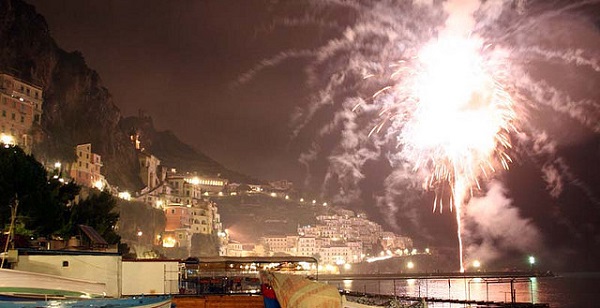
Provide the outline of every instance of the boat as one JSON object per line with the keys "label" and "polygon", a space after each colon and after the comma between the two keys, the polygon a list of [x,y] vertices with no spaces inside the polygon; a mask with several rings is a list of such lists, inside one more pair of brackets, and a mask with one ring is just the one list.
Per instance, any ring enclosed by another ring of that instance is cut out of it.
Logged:
{"label": "boat", "polygon": [[142,297],[122,298],[88,299],[55,300],[39,301],[32,300],[28,301],[0,301],[0,307],[5,308],[43,308],[47,307],[58,308],[89,308],[100,307],[123,308],[127,307],[136,308],[170,308],[172,299],[168,296],[160,296],[154,297],[140,296]]}
{"label": "boat", "polygon": [[0,269],[0,300],[38,299],[36,300],[61,299],[101,298],[106,296],[106,285],[103,283],[57,276],[39,273],[8,269]]}

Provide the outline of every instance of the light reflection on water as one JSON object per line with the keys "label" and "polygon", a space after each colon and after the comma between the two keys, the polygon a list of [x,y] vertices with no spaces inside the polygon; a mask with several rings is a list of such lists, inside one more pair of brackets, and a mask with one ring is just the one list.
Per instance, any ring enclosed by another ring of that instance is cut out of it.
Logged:
{"label": "light reflection on water", "polygon": [[[334,285],[340,289],[358,292],[392,295],[401,295],[419,297],[429,297],[449,299],[507,302],[511,302],[510,285],[509,279],[498,282],[491,279],[466,278],[464,279],[428,279],[364,280],[329,281],[328,283]],[[514,282],[513,286],[516,291],[516,302],[548,303],[552,307],[594,307],[598,302],[596,298],[596,289],[600,282],[600,272],[590,274],[566,274],[555,277],[531,278],[525,278]],[[428,307],[463,307],[463,304],[430,303]]]}

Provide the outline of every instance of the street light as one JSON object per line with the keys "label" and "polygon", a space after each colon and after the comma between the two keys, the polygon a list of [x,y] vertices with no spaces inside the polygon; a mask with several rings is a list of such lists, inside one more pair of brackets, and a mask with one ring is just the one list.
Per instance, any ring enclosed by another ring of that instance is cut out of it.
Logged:
{"label": "street light", "polygon": [[530,268],[533,272],[533,268],[534,266],[536,261],[534,256],[529,256],[528,261],[530,265]]}
{"label": "street light", "polygon": [[472,264],[476,271],[478,271],[481,265],[480,261],[478,260],[474,260],[473,263],[474,264]]}
{"label": "street light", "polygon": [[407,266],[408,269],[413,269],[414,267],[414,263],[411,261],[409,261],[406,266]]}

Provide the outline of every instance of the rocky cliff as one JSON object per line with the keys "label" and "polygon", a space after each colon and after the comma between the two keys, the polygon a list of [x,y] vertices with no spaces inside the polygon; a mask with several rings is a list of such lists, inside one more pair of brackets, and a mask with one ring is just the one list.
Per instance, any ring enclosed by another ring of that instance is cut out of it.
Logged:
{"label": "rocky cliff", "polygon": [[128,134],[137,134],[142,148],[158,157],[163,165],[176,168],[182,172],[197,172],[204,175],[215,176],[220,176],[234,182],[251,183],[259,183],[260,181],[234,171],[229,170],[211,158],[179,140],[172,131],[156,131],[153,124],[152,118],[140,111],[138,117],[128,117],[121,120],[120,124],[122,131],[130,132]]}
{"label": "rocky cliff", "polygon": [[[83,55],[79,52],[66,52],[59,47],[51,36],[46,20],[36,12],[34,7],[20,0],[0,0],[0,71],[12,74],[19,78],[41,86],[43,90],[42,140],[34,149],[34,154],[40,161],[72,161],[74,157],[74,146],[83,143],[92,143],[92,151],[101,155],[103,162],[103,172],[110,183],[123,189],[136,190],[142,188],[142,181],[138,178],[139,168],[135,149],[128,136],[132,126],[144,127],[148,133],[144,134],[145,143],[153,146],[148,150],[158,150],[154,154],[171,166],[185,169],[200,168],[194,171],[213,174],[222,173],[232,174],[216,162],[181,142],[170,132],[156,132],[147,118],[129,118],[124,124],[120,124],[121,115],[108,90],[103,85],[99,75],[86,65]],[[175,150],[168,148],[175,145]]]}
{"label": "rocky cliff", "polygon": [[73,160],[74,146],[81,143],[92,143],[92,150],[102,156],[104,163],[103,171],[110,182],[127,189],[136,189],[141,187],[141,182],[137,177],[137,160],[135,152],[126,135],[118,127],[120,113],[97,73],[86,65],[84,58],[79,52],[68,53],[59,48],[51,36],[44,18],[36,12],[34,7],[18,0],[0,0],[0,70],[15,75],[24,80],[29,81],[42,87],[44,99],[42,121],[43,141],[34,150],[34,155],[40,160]]}

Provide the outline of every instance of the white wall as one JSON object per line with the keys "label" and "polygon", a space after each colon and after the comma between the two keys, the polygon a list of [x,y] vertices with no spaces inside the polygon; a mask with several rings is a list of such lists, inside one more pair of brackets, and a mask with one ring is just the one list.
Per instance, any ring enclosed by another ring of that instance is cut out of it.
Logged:
{"label": "white wall", "polygon": [[150,260],[146,261],[122,261],[122,295],[161,294],[176,294],[179,292],[178,287],[178,279],[179,265],[178,261],[159,261]]}
{"label": "white wall", "polygon": [[[19,255],[18,260],[13,269],[18,270],[41,273],[96,282],[105,283],[107,288],[107,296],[114,297],[121,297],[120,285],[119,281],[121,276],[121,256],[117,255]],[[68,262],[68,266],[63,266],[64,261]]]}

